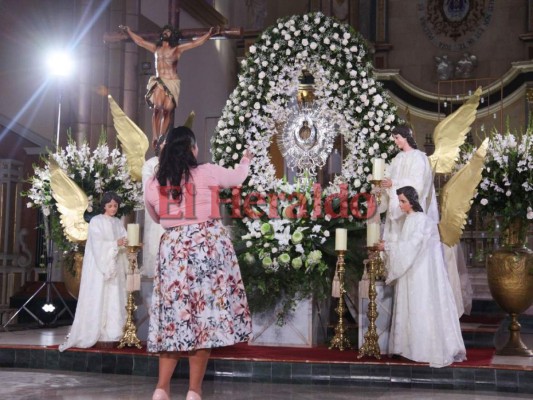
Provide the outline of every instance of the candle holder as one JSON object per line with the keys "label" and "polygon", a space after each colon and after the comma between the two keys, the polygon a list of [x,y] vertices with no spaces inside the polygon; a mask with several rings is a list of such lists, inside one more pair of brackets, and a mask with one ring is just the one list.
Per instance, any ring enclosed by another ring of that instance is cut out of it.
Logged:
{"label": "candle holder", "polygon": [[381,357],[381,353],[379,345],[379,337],[376,326],[376,321],[378,316],[376,300],[377,295],[376,284],[376,279],[381,278],[385,275],[384,267],[377,246],[367,247],[369,254],[368,274],[369,278],[369,301],[367,315],[369,321],[369,325],[367,331],[364,335],[364,340],[362,345],[359,350],[358,358],[362,358],[364,356],[373,356],[379,360]]}
{"label": "candle holder", "polygon": [[382,180],[370,180],[371,184],[379,188],[379,190],[375,192],[375,195],[378,206],[381,202],[381,184]]}
{"label": "candle holder", "polygon": [[337,325],[335,329],[335,334],[330,344],[329,349],[336,347],[342,352],[345,348],[351,348],[351,345],[346,335],[345,336],[346,329],[343,318],[346,308],[344,302],[344,295],[346,292],[344,288],[344,284],[345,264],[344,260],[345,250],[338,250],[337,269],[339,280],[339,292],[340,296],[339,299],[338,304],[335,310],[338,314],[339,318]]}
{"label": "candle holder", "polygon": [[[119,343],[118,348],[122,348],[126,346],[130,347],[134,346],[140,349],[142,348],[141,343],[137,336],[137,329],[134,322],[134,312],[137,308],[134,298],[134,290],[128,290],[126,307],[127,314],[123,336]],[[137,259],[137,255],[143,244],[133,246],[126,246],[128,250],[128,257],[131,274],[133,275],[138,268]]]}

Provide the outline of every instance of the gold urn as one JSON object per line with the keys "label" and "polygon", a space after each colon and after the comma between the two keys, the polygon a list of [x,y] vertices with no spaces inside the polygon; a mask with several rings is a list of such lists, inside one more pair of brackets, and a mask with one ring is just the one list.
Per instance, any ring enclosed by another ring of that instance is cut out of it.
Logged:
{"label": "gold urn", "polygon": [[84,255],[84,251],[75,251],[72,256],[72,264],[67,268],[63,265],[63,279],[66,289],[71,296],[77,299],[79,295],[82,270]]}
{"label": "gold urn", "polygon": [[488,282],[491,294],[500,307],[512,317],[509,327],[510,337],[506,345],[495,353],[501,355],[533,356],[533,351],[527,348],[520,338],[520,325],[516,317],[529,308],[533,303],[533,252],[525,246],[527,223],[517,220],[512,223],[503,233],[502,237],[503,241],[502,247],[494,251],[487,260],[487,268]]}

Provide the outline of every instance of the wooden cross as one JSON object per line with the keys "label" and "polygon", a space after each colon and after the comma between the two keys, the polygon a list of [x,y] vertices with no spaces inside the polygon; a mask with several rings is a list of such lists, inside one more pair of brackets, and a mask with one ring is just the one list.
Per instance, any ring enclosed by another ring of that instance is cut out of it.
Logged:
{"label": "wooden cross", "polygon": [[[225,27],[220,29],[220,32],[212,37],[211,39],[223,39],[225,38],[238,39],[243,37],[243,27]],[[180,3],[181,0],[169,0],[169,24],[173,26],[175,29],[179,29]],[[180,40],[184,39],[186,40],[201,36],[208,32],[209,28],[193,28],[180,30]],[[125,32],[112,32],[104,34],[104,43],[114,43],[118,42],[131,41],[130,37]],[[160,32],[135,32],[144,39],[156,42],[159,38]],[[198,2],[198,0],[193,0],[193,2]]]}
{"label": "wooden cross", "polygon": [[[179,90],[179,82],[176,72],[171,70],[177,67],[179,57],[182,51],[202,45],[213,33],[212,29],[190,29],[180,31],[180,39],[200,37],[189,44],[185,43],[170,47],[166,42],[160,49],[157,44],[160,33],[134,33],[126,27],[126,32],[112,33],[106,33],[103,40],[107,43],[132,40],[138,45],[154,53],[156,60],[156,67],[159,55],[164,61],[161,69],[157,68],[156,75],[150,78],[148,85],[148,92],[145,98],[150,107],[153,108],[152,123],[152,146],[157,150],[159,141],[173,126],[175,108],[178,102]],[[178,29],[179,21],[179,0],[169,0],[169,21],[174,29]],[[243,28],[231,28],[223,30],[219,27],[214,31],[217,38],[242,37]],[[198,14],[212,10],[206,3],[195,0],[183,0],[189,2],[189,7]],[[167,58],[162,54],[166,52]]]}

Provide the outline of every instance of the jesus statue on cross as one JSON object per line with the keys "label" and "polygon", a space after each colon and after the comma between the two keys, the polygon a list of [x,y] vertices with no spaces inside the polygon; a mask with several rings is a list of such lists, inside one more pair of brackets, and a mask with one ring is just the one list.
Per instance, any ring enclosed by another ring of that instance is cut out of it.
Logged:
{"label": "jesus statue on cross", "polygon": [[155,43],[146,40],[139,35],[135,33],[127,26],[120,25],[119,28],[125,32],[135,44],[153,53],[155,57],[156,76],[150,77],[147,87],[147,91],[145,99],[150,108],[153,108],[152,123],[152,146],[155,147],[160,137],[168,132],[178,103],[180,88],[180,80],[177,73],[177,67],[180,56],[185,51],[202,45],[208,41],[212,36],[220,33],[220,28],[213,28],[212,26],[208,32],[196,39],[179,45],[180,33],[170,25],[163,26],[158,43]]}

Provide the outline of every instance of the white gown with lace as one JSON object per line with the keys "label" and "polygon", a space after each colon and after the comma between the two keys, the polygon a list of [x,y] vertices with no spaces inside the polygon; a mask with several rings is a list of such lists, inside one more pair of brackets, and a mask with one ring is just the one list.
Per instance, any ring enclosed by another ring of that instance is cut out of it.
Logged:
{"label": "white gown with lace", "polygon": [[427,362],[433,367],[442,367],[466,359],[466,352],[462,336],[453,293],[448,279],[440,242],[438,238],[437,226],[424,212],[413,212],[407,215],[401,232],[397,240],[386,243],[388,256],[390,261],[386,283],[395,286],[394,304],[388,353],[397,354],[418,362]]}
{"label": "white gown with lace", "polygon": [[126,317],[125,305],[126,301],[125,277],[128,265],[125,247],[117,247],[117,240],[128,235],[120,219],[101,214],[92,218],[89,227],[89,232],[85,250],[80,288],[75,316],[70,332],[65,342],[59,346],[59,350],[63,351],[71,347],[86,348],[92,347],[98,341],[108,342],[121,340]]}

